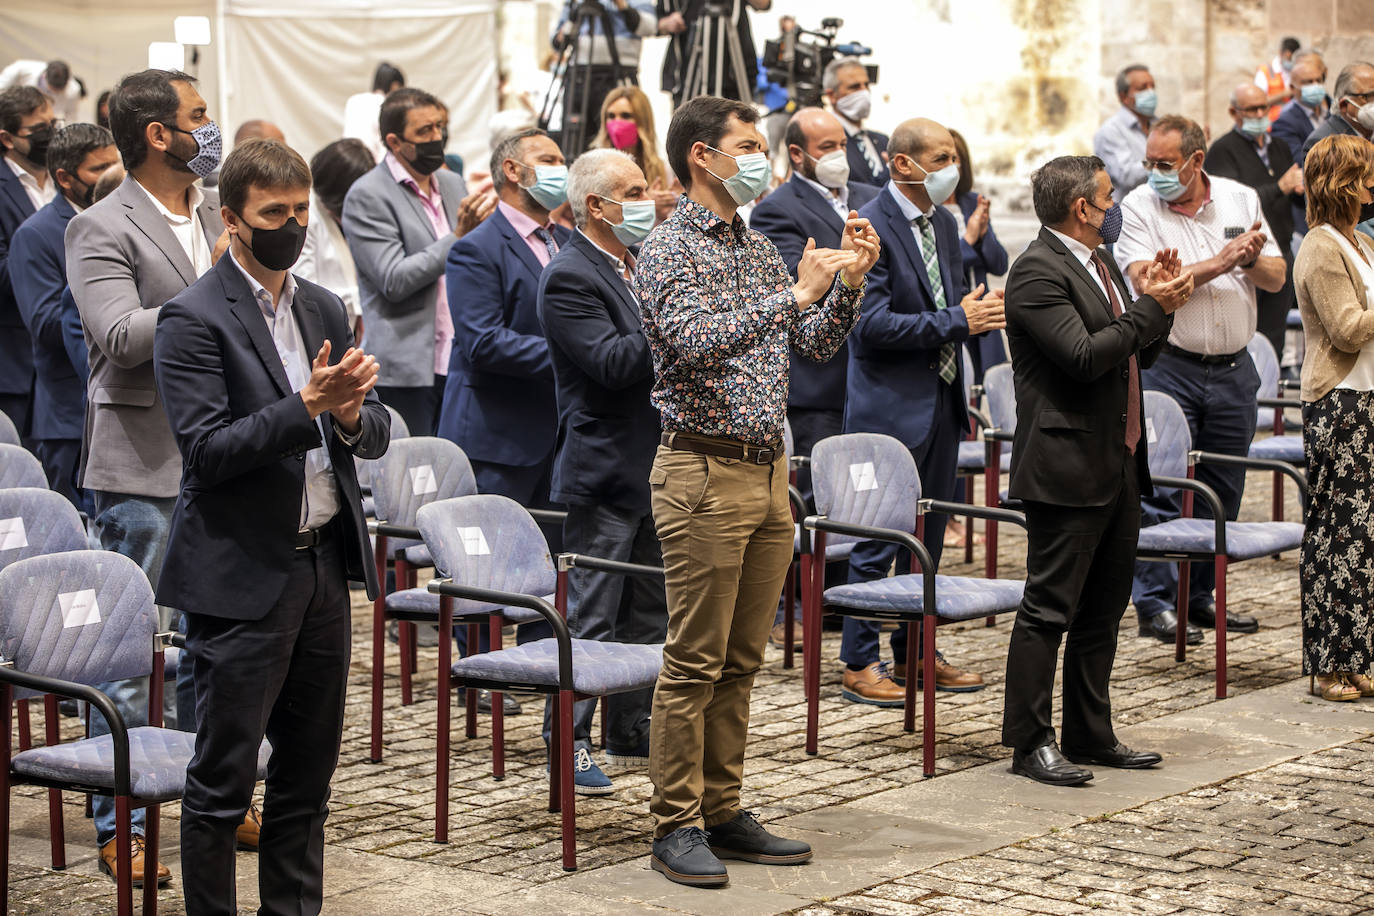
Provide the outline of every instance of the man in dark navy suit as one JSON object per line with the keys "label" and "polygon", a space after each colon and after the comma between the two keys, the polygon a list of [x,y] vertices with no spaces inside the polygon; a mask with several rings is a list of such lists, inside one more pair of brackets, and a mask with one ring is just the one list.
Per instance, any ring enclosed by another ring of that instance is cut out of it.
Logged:
{"label": "man in dark navy suit", "polygon": [[852,180],[880,188],[889,179],[889,137],[885,134],[862,127],[871,110],[871,93],[868,71],[863,63],[853,58],[838,58],[826,67],[822,82],[823,89],[832,109],[840,120],[847,137],[846,152]]}
{"label": "man in dark navy suit", "polygon": [[[491,174],[499,201],[493,215],[451,247],[446,266],[448,301],[454,325],[454,344],[438,433],[459,445],[471,461],[479,492],[506,496],[529,508],[549,507],[550,477],[558,424],[552,365],[536,308],[541,273],[558,250],[570,240],[571,232],[552,223],[549,214],[566,200],[566,169],[560,147],[542,131],[531,129],[514,134],[499,144],[491,156]],[[555,529],[546,533],[555,547],[559,539]]]}
{"label": "man in dark navy suit", "polygon": [[[93,203],[95,186],[101,174],[120,162],[110,131],[92,124],[78,123],[57,130],[47,156],[48,172],[61,193],[20,227],[12,240],[9,263],[18,308],[33,341],[33,357],[36,372],[32,429],[35,450],[43,463],[50,487],[68,498],[76,506],[91,515],[94,506],[78,485],[77,476],[84,424],[86,396],[84,374],[86,359],[84,339],[71,340],[64,331],[64,322],[77,313],[74,301],[67,292],[65,233],[70,218]],[[79,353],[69,353],[68,344],[80,342]],[[72,357],[80,355],[79,367]]]}
{"label": "man in dark navy suit", "polygon": [[[873,271],[863,313],[851,337],[844,432],[878,432],[896,437],[912,450],[925,497],[943,500],[955,499],[958,444],[968,426],[960,348],[969,336],[1005,326],[1001,292],[984,294],[982,285],[965,291],[956,220],[941,205],[953,191],[959,179],[957,150],[950,132],[932,120],[916,119],[900,124],[890,144],[892,178],[882,192],[860,212],[887,243]],[[891,673],[880,659],[879,626],[874,622],[845,618],[841,654],[844,670],[842,696],[849,701],[884,706],[902,705],[907,628],[899,625],[891,640],[896,663]],[[850,558],[850,582],[886,577],[897,553],[897,547],[870,541],[857,544]],[[937,688],[967,692],[983,688],[982,678],[937,659]],[[946,516],[930,515],[925,518],[924,542],[937,565],[943,549]]]}
{"label": "man in dark navy suit", "polygon": [[[1301,168],[1304,161],[1304,145],[1307,138],[1325,119],[1332,105],[1332,99],[1324,88],[1329,75],[1321,53],[1309,49],[1294,56],[1290,79],[1294,97],[1281,108],[1279,116],[1270,127],[1270,136],[1287,144],[1293,162]],[[1295,236],[1291,252],[1295,255],[1298,244],[1308,229],[1305,216],[1305,196],[1299,193],[1293,203],[1292,214]]]}
{"label": "man in dark navy suit", "polygon": [[[537,310],[548,341],[557,387],[558,441],[552,476],[552,499],[569,509],[563,530],[565,551],[658,567],[664,563],[650,505],[649,475],[661,433],[660,416],[649,397],[653,382],[653,366],[631,284],[635,249],[654,225],[654,204],[642,171],[628,155],[614,149],[583,152],[569,170],[569,200],[578,230],[544,271]],[[667,623],[666,597],[662,581],[626,578],[574,567],[569,573],[568,620],[571,633],[582,638],[645,644],[664,642]],[[653,692],[651,688],[607,698],[607,763],[641,767],[648,765],[649,717]],[[591,757],[590,729],[597,701],[579,701],[574,713],[574,789],[581,794],[608,794],[614,787]],[[544,733],[550,738],[552,704],[546,704]]]}
{"label": "man in dark navy suit", "polygon": [[[851,172],[847,156],[845,129],[837,117],[817,107],[799,110],[788,122],[784,139],[792,167],[792,177],[758,203],[750,217],[750,226],[773,241],[794,279],[808,239],[814,239],[817,248],[840,249],[847,216],[873,199],[881,190],[875,186],[848,180]],[[849,347],[845,342],[831,359],[820,364],[791,351],[787,416],[793,435],[795,455],[809,455],[816,442],[842,432]],[[808,504],[812,501],[809,469],[799,471],[798,487]],[[780,649],[784,644],[780,609],[770,641]],[[803,643],[796,641],[793,649],[800,651]]]}
{"label": "man in dark navy suit", "polygon": [[158,602],[183,610],[195,686],[197,739],[182,805],[182,855],[187,916],[229,916],[236,913],[234,856],[237,830],[252,800],[260,742],[271,741],[258,866],[262,913],[319,914],[322,904],[324,822],[341,736],[351,634],[347,579],[365,582],[369,598],[378,592],[353,458],[379,458],[389,443],[389,417],[373,391],[379,369],[374,358],[353,347],[350,321],[337,295],[288,273],[304,243],[310,211],[310,171],[301,156],[276,141],[255,139],[238,146],[222,165],[219,182],[223,219],[231,237],[229,255],[160,309],[154,345],[154,372],[184,467],[157,594]]}
{"label": "man in dark navy suit", "polygon": [[0,92],[0,284],[0,409],[13,421],[26,445],[30,444],[31,413],[33,404],[34,370],[32,344],[16,303],[9,257],[13,237],[21,224],[55,197],[56,191],[46,169],[46,157],[54,126],[54,114],[51,102],[42,92],[31,86],[18,86]]}

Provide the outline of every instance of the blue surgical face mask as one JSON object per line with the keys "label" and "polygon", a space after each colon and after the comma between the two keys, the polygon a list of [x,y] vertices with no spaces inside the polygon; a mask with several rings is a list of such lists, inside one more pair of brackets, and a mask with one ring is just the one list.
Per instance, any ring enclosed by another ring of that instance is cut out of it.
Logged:
{"label": "blue surgical face mask", "polygon": [[531,166],[521,163],[535,172],[535,181],[533,185],[521,187],[541,206],[548,210],[554,210],[566,202],[566,190],[568,171],[567,165],[543,165]]}
{"label": "blue surgical face mask", "polygon": [[[938,205],[943,203],[950,197],[958,183],[960,176],[958,163],[952,163],[935,172],[927,172],[924,181],[891,179],[894,184],[924,185],[932,203]],[[923,171],[927,171],[913,160],[907,157],[914,166]]]}
{"label": "blue surgical face mask", "polygon": [[608,224],[617,239],[627,246],[637,244],[645,239],[654,227],[656,216],[655,203],[652,199],[622,202],[603,197],[603,201],[619,204],[622,211],[622,219],[620,223],[613,223],[603,217],[600,218]]}
{"label": "blue surgical face mask", "polygon": [[1262,116],[1257,118],[1244,118],[1241,127],[1241,131],[1252,138],[1257,138],[1267,133],[1269,126],[1269,118]]}
{"label": "blue surgical face mask", "polygon": [[1101,225],[1096,228],[1105,245],[1114,245],[1120,237],[1123,221],[1123,211],[1119,205],[1115,205],[1105,210],[1084,199],[1089,206],[1099,210],[1104,213],[1104,219]]}
{"label": "blue surgical face mask", "polygon": [[1151,171],[1148,176],[1148,184],[1164,201],[1169,202],[1176,200],[1186,192],[1186,186],[1179,180],[1180,170],[1156,170]]}
{"label": "blue surgical face mask", "polygon": [[737,173],[724,179],[707,169],[708,173],[720,181],[737,205],[741,206],[754,200],[767,191],[771,183],[772,174],[767,155],[763,152],[733,156],[713,147],[706,147],[721,155],[734,159],[737,166]]}
{"label": "blue surgical face mask", "polygon": [[197,142],[198,148],[197,154],[189,160],[182,160],[188,169],[199,177],[204,178],[210,175],[219,167],[222,153],[222,136],[217,123],[210,121],[192,131],[187,131],[169,123],[163,125],[175,131],[188,134]]}
{"label": "blue surgical face mask", "polygon": [[1156,111],[1158,99],[1156,91],[1152,88],[1138,91],[1135,95],[1134,109],[1137,113],[1146,117],[1153,117]]}
{"label": "blue surgical face mask", "polygon": [[1324,85],[1317,83],[1309,83],[1300,87],[1300,99],[1304,105],[1314,108],[1325,102],[1326,95]]}

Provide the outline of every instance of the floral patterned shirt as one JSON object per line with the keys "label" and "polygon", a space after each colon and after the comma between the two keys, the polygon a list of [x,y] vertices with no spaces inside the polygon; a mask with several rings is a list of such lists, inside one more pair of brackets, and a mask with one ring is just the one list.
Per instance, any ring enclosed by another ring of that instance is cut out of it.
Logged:
{"label": "floral patterned shirt", "polygon": [[789,381],[789,347],[818,362],[832,358],[857,321],[864,292],[838,281],[825,299],[802,311],[791,291],[792,279],[774,245],[761,233],[748,229],[739,215],[729,225],[708,208],[683,195],[676,210],[646,239],[634,273],[641,314],[655,369],[652,401],[661,412],[663,429],[732,439],[767,447],[781,443]]}

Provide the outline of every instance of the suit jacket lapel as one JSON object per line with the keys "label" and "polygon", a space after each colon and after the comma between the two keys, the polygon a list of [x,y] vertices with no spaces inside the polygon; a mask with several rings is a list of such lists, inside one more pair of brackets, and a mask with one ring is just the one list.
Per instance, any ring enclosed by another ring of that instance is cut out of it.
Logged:
{"label": "suit jacket lapel", "polygon": [[[1055,236],[1048,229],[1042,228],[1041,239],[1065,261],[1071,273],[1079,279],[1081,286],[1086,286],[1106,312],[1109,318],[1115,318],[1110,302],[1099,285],[1098,279],[1091,274],[1086,266]],[[1125,300],[1123,291],[1118,288],[1118,295],[1121,299],[1124,308]],[[1111,273],[1109,269],[1108,274],[1110,279]]]}
{"label": "suit jacket lapel", "polygon": [[638,308],[623,277],[617,275],[607,257],[582,235],[575,234],[570,243],[578,248],[579,253],[590,262],[593,268],[612,291],[632,325],[639,323]]}
{"label": "suit jacket lapel", "polygon": [[[227,252],[217,263],[214,268],[226,298],[231,304],[231,311],[247,332],[255,350],[282,397],[292,394],[292,389],[265,318],[246,281],[240,274]],[[309,349],[310,341],[306,338],[307,358],[313,359],[313,351]]]}
{"label": "suit jacket lapel", "polygon": [[11,199],[20,212],[30,216],[35,212],[27,193],[18,179],[11,171],[7,165],[0,165],[0,185]]}
{"label": "suit jacket lapel", "polygon": [[804,206],[826,224],[843,232],[844,223],[837,212],[813,188],[806,184],[795,174],[791,180],[794,185],[793,191]]}
{"label": "suit jacket lapel", "polygon": [[[313,296],[308,293],[299,285],[292,305],[302,337],[306,357],[312,361],[323,343],[325,336],[323,318]],[[335,361],[342,358],[343,353],[339,352]]]}
{"label": "suit jacket lapel", "polygon": [[[896,237],[897,247],[901,249],[912,266],[927,297],[934,305],[934,294],[926,271],[922,254],[914,233],[916,229],[906,219],[896,201],[893,200],[885,188],[880,192],[881,200],[879,205],[891,228],[885,237]],[[949,293],[947,289],[946,301],[949,306]]]}
{"label": "suit jacket lapel", "polygon": [[515,229],[506,217],[499,210],[488,218],[497,221],[497,225],[508,245],[536,280],[541,276],[543,267],[530,248],[527,242]]}
{"label": "suit jacket lapel", "polygon": [[147,193],[130,174],[117,191],[132,223],[141,232],[162,252],[187,286],[191,285],[197,278],[193,265],[166,219],[152,202]]}

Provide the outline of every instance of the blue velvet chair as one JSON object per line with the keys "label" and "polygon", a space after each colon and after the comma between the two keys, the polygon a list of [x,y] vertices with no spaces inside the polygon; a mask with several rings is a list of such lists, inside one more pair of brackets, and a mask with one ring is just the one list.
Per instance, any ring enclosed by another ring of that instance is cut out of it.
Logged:
{"label": "blue velvet chair", "polygon": [[0,489],[21,487],[47,489],[48,482],[41,463],[38,458],[18,444],[0,444]]}
{"label": "blue velvet chair", "polygon": [[[1296,382],[1286,383],[1281,380],[1278,359],[1269,340],[1261,334],[1256,334],[1247,346],[1260,378],[1257,405],[1257,432],[1269,432],[1273,434],[1254,441],[1249,449],[1249,458],[1280,461],[1300,469],[1305,469],[1305,453],[1301,434],[1285,433],[1286,411],[1294,411],[1300,418],[1301,400],[1281,397],[1283,391],[1298,386]],[[1284,474],[1274,472],[1272,482],[1272,498],[1271,519],[1282,522],[1284,513]]]}

